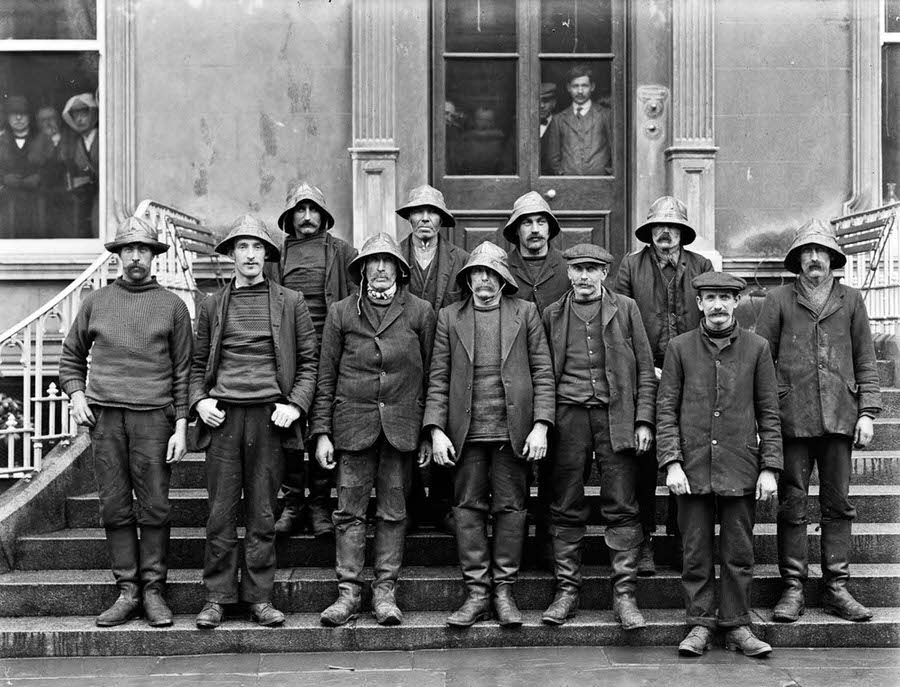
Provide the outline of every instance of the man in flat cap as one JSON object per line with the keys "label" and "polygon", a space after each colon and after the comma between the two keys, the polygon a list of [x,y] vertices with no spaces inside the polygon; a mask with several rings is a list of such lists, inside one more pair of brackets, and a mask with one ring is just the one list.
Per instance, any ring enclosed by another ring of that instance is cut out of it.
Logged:
{"label": "man in flat cap", "polygon": [[[303,295],[265,278],[263,269],[265,261],[279,262],[280,250],[262,220],[246,214],[232,222],[227,235],[216,247],[217,252],[234,259],[235,278],[200,304],[191,372],[190,407],[209,430],[210,440],[206,455],[207,482],[210,502],[203,575],[207,601],[195,620],[199,628],[216,628],[225,615],[224,604],[246,603],[252,619],[264,626],[280,625],[285,616],[272,605],[275,568],[275,510],[284,467],[282,442],[302,446],[304,421],[314,395],[318,357],[315,330]],[[242,562],[236,530],[242,491],[245,528]]]}
{"label": "man in flat cap", "polygon": [[[151,274],[152,259],[170,248],[159,240],[153,228],[138,217],[129,217],[119,226],[115,239],[104,246],[119,256],[123,275],[111,284],[87,295],[65,340],[59,364],[61,386],[71,400],[73,418],[78,424],[89,427],[101,510],[113,572],[120,595],[113,605],[96,618],[97,626],[117,626],[139,615],[142,607],[150,626],[172,625],[172,614],[164,599],[170,526],[169,488],[171,464],[181,460],[185,453],[188,406],[188,385],[192,339],[190,314],[183,300],[160,286]],[[88,380],[88,356],[91,360]]]}
{"label": "man in flat cap", "polygon": [[[686,206],[674,196],[663,196],[651,204],[646,221],[635,230],[636,237],[647,245],[639,251],[625,257],[619,266],[613,290],[634,300],[638,306],[651,347],[657,379],[661,372],[668,343],[675,336],[697,328],[702,315],[696,305],[697,290],[692,286],[693,278],[714,268],[706,257],[684,248],[695,241],[696,231],[689,225]],[[651,537],[656,529],[657,456],[652,449],[639,459],[638,499],[645,536],[639,561],[639,575],[655,574],[655,563]],[[670,496],[667,531],[676,538],[675,565],[679,565],[680,540],[678,536],[675,499]]]}
{"label": "man in flat cap", "polygon": [[564,252],[572,291],[544,311],[543,320],[551,351],[556,385],[556,422],[549,461],[550,528],[557,588],[555,598],[542,617],[543,623],[560,625],[577,613],[581,584],[582,544],[590,511],[584,488],[595,455],[600,472],[601,512],[606,523],[605,540],[611,552],[614,615],[626,631],[646,626],[636,602],[637,560],[643,535],[635,492],[639,468],[635,457],[648,451],[653,441],[656,382],[650,348],[638,310],[632,299],[611,292],[602,285],[614,257],[603,248],[581,243]]}
{"label": "man in flat cap", "polygon": [[[527,478],[531,462],[546,457],[547,434],[554,422],[554,390],[550,355],[536,305],[513,297],[518,287],[507,266],[505,252],[491,242],[480,243],[456,278],[460,286],[472,292],[470,298],[450,305],[439,312],[423,427],[431,434],[435,462],[447,466],[455,465],[454,514],[458,555],[468,595],[463,605],[446,620],[450,626],[468,626],[491,615],[491,604],[502,627],[523,624],[513,593],[519,570],[525,534]],[[486,529],[489,515],[493,515],[493,551],[489,545]]]}
{"label": "man in flat cap", "polygon": [[[431,185],[422,185],[411,190],[406,203],[395,211],[410,223],[411,233],[400,245],[401,252],[410,266],[410,281],[408,287],[410,293],[429,302],[436,313],[442,308],[461,299],[465,294],[458,285],[456,276],[469,257],[467,252],[456,246],[440,233],[441,227],[455,227],[455,219],[448,209],[442,193]],[[443,466],[431,465],[427,510],[431,520],[452,533],[452,474]],[[414,520],[421,520],[425,515],[426,503],[421,472],[414,470],[409,504]]]}
{"label": "man in flat cap", "polygon": [[336,572],[340,597],[319,616],[323,625],[340,626],[357,617],[361,604],[366,534],[366,513],[371,491],[376,490],[373,599],[373,614],[380,625],[396,625],[402,623],[402,612],[397,604],[395,591],[403,559],[407,517],[406,500],[416,459],[423,468],[430,459],[430,448],[422,439],[422,419],[434,330],[435,313],[429,303],[407,292],[411,269],[392,236],[381,232],[369,238],[348,268],[352,281],[360,286],[360,295],[347,297],[329,308],[323,335],[318,387],[310,423],[310,435],[316,439],[316,459],[327,471],[337,469],[338,504],[333,514],[336,542]]}
{"label": "man in flat cap", "polygon": [[[315,330],[317,343],[321,341],[327,310],[331,305],[356,292],[347,268],[358,252],[349,244],[328,232],[334,225],[334,219],[327,206],[325,196],[319,188],[302,180],[288,192],[284,210],[278,219],[278,227],[286,233],[281,260],[267,264],[266,273],[270,278],[286,287],[303,294]],[[307,527],[317,537],[330,537],[334,532],[329,501],[334,475],[322,469],[313,458],[315,448],[306,451],[310,459],[304,460],[304,447],[285,447],[286,473],[282,487],[284,507],[275,527],[277,535],[288,535]],[[309,497],[304,494],[308,485]]]}
{"label": "man in flat cap", "polygon": [[[658,463],[666,473],[666,483],[678,502],[678,520],[683,539],[683,584],[689,633],[679,646],[680,655],[701,656],[708,647],[712,632],[718,627],[727,630],[726,647],[754,657],[771,653],[771,646],[755,637],[751,629],[751,588],[754,559],[753,541],[756,501],[770,499],[776,491],[777,476],[783,465],[775,373],[767,340],[739,327],[733,313],[746,282],[727,273],[707,272],[691,280],[703,318],[699,328],[678,336],[669,342],[658,395],[657,414]],[[714,540],[717,521],[720,525],[721,578],[718,599],[715,591]]]}
{"label": "man in flat cap", "polygon": [[807,500],[810,474],[815,463],[818,467],[821,519],[822,603],[825,611],[854,622],[872,619],[872,612],[854,599],[848,590],[851,525],[857,512],[848,497],[853,446],[864,447],[873,439],[873,419],[882,407],[873,341],[862,294],[834,278],[833,270],[843,267],[847,261],[831,229],[812,219],[799,229],[784,261],[787,270],[798,275],[794,283],[773,289],[766,297],[757,324],[757,333],[769,341],[776,368],[784,445],[784,469],[779,482],[778,540],[779,566],[785,589],[773,613],[776,622],[795,622],[805,609],[804,586],[808,573],[807,527],[809,522]]}
{"label": "man in flat cap", "polygon": [[549,149],[550,136],[546,135],[553,118],[557,105],[556,84],[552,82],[545,82],[540,84],[539,103],[539,127],[540,149],[540,175],[550,175],[554,173],[550,164]]}

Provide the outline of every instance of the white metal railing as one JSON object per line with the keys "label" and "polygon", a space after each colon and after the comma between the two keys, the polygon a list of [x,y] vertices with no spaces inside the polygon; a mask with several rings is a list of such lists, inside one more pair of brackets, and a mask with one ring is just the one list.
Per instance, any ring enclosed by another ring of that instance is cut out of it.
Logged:
{"label": "white metal railing", "polygon": [[[0,478],[24,477],[40,469],[44,451],[59,442],[68,442],[74,435],[77,429],[70,415],[68,399],[58,386],[58,363],[62,344],[78,312],[84,292],[102,288],[119,269],[116,255],[105,251],[84,272],[56,296],[33,313],[0,335],[0,377],[21,378],[21,423],[12,412],[0,427]],[[154,260],[154,272],[160,284],[178,294],[186,302],[193,320],[195,312],[195,294],[197,290],[192,272],[193,252],[185,249],[179,236],[175,222],[179,221],[199,224],[196,218],[153,201],[144,200],[133,215],[146,220],[156,228],[160,240],[170,245],[169,250]]]}

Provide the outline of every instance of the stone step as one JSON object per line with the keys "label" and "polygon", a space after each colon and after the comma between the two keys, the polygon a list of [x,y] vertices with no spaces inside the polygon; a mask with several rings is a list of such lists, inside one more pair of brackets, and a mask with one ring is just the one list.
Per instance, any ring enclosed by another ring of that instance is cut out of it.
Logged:
{"label": "stone step", "polygon": [[877,360],[877,367],[879,378],[879,383],[882,388],[888,388],[897,386],[900,381],[897,374],[897,362],[894,360]]}
{"label": "stone step", "polygon": [[[900,486],[870,485],[851,485],[851,497],[856,508],[858,522],[900,522]],[[171,525],[178,527],[205,526],[209,511],[208,495],[206,489],[172,489],[170,493],[171,511]],[[82,528],[98,526],[99,520],[99,500],[95,494],[67,498],[67,522],[69,527]],[[599,524],[603,521],[600,514],[600,488],[588,486],[585,491],[591,510],[590,523]],[[757,522],[774,522],[778,507],[774,499],[757,506]],[[666,487],[658,487],[656,501],[657,522],[665,523],[668,503],[668,491]],[[810,518],[815,521],[819,520],[818,486],[811,486],[810,491]],[[532,489],[531,507],[536,509],[536,490]],[[337,506],[334,491],[330,504],[331,510]],[[374,510],[374,500],[370,500],[370,510]],[[239,514],[239,523],[243,525],[243,515]]]}
{"label": "stone step", "polygon": [[[96,628],[93,616],[61,617],[23,617],[4,620],[4,630],[0,635],[0,655],[7,658],[69,656],[141,655],[152,656],[205,654],[346,651],[408,651],[420,649],[550,646],[670,646],[674,649],[685,635],[683,609],[651,609],[644,612],[648,627],[627,633],[622,630],[609,610],[585,610],[562,627],[547,627],[540,622],[540,611],[526,611],[521,629],[502,629],[492,620],[461,630],[445,626],[445,612],[412,612],[405,615],[402,626],[379,627],[368,614],[341,628],[322,628],[317,614],[290,614],[281,628],[261,628],[245,619],[227,619],[217,630],[197,630],[193,615],[179,615],[171,628],[151,628],[138,619],[116,628]],[[900,608],[873,608],[876,617],[869,623],[850,623],[810,608],[797,624],[772,624],[770,608],[753,610],[753,630],[777,649],[781,647],[900,647]]]}
{"label": "stone step", "polygon": [[882,410],[879,416],[887,418],[895,418],[900,417],[900,389],[894,388],[881,388],[882,400]]}
{"label": "stone step", "polygon": [[[0,576],[0,617],[51,615],[68,616],[100,613],[112,603],[117,594],[109,570],[74,570],[61,574],[57,571],[16,571]],[[413,566],[403,568],[397,588],[398,604],[406,611],[452,611],[464,601],[465,591],[459,568],[452,566],[428,567]],[[296,568],[277,570],[272,602],[285,613],[319,613],[335,600],[337,592],[334,569],[330,568]],[[851,590],[859,601],[869,606],[900,606],[900,564],[853,564]],[[166,591],[167,601],[176,614],[196,614],[202,607],[206,596],[201,569],[171,570]],[[682,608],[683,596],[680,575],[670,568],[660,568],[656,576],[640,578],[638,582],[638,602],[642,608]],[[542,610],[553,600],[555,584],[551,573],[540,571],[521,572],[516,588],[517,602],[522,609]],[[611,605],[610,567],[606,566],[585,566],[581,605],[585,609],[609,609]],[[772,608],[781,593],[781,580],[776,565],[760,565],[755,567],[752,602],[757,607]],[[806,585],[806,601],[811,608],[821,604],[821,572],[819,566],[810,566],[810,578]],[[367,584],[364,590],[364,605],[370,604],[370,592]],[[368,567],[363,575],[368,582],[375,575]]]}
{"label": "stone step", "polygon": [[888,417],[880,417],[875,419],[874,424],[874,436],[871,442],[867,447],[867,451],[896,451],[900,450],[900,419]]}
{"label": "stone step", "polygon": [[[23,536],[17,542],[15,569],[26,570],[105,569],[109,564],[104,531],[98,528],[86,528]],[[857,563],[900,563],[900,523],[860,523],[854,525],[851,547],[851,560]],[[331,567],[334,562],[334,542],[328,539],[316,539],[309,535],[295,535],[278,541],[277,558],[281,567]],[[452,536],[433,530],[422,529],[409,535],[406,540],[406,565],[455,565],[458,561],[455,541]],[[206,532],[201,528],[172,528],[169,556],[171,568],[202,568]],[[757,564],[775,563],[777,559],[776,544],[776,524],[762,523],[754,527],[755,552]],[[585,541],[585,564],[608,564],[608,551],[603,538],[603,527],[590,526]],[[658,561],[671,561],[674,538],[663,535],[661,527],[653,541]],[[810,561],[818,561],[820,536],[815,524],[808,526]],[[536,554],[533,532],[531,527],[523,556],[526,566],[532,565]],[[368,538],[367,561],[371,565],[372,535],[370,531]],[[239,538],[243,539],[243,529],[238,529]]]}

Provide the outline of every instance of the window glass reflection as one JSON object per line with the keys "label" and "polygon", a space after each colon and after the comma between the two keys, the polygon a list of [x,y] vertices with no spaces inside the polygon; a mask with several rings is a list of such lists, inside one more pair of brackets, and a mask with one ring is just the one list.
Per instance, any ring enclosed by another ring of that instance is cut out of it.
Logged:
{"label": "window glass reflection", "polygon": [[612,51],[612,15],[611,0],[541,0],[541,51],[556,53],[605,53]]}
{"label": "window glass reflection", "polygon": [[96,39],[96,0],[0,0],[0,39],[53,39],[92,40]]}
{"label": "window glass reflection", "polygon": [[509,0],[446,0],[446,50],[450,52],[516,52],[516,2]]}
{"label": "window glass reflection", "polygon": [[900,0],[885,0],[885,32],[900,32]]}

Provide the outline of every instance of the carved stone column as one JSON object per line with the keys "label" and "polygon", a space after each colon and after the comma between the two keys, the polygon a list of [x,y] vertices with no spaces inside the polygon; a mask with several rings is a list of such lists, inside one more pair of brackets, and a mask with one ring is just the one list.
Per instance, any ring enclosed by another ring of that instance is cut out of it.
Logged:
{"label": "carved stone column", "polygon": [[134,212],[138,203],[136,173],[137,168],[135,135],[136,127],[135,94],[135,60],[134,15],[133,0],[118,0],[106,3],[106,29],[107,37],[104,57],[105,73],[105,91],[101,95],[101,121],[101,127],[106,126],[105,136],[101,138],[104,147],[105,181],[100,188],[100,203],[106,210],[106,227],[100,227],[100,239],[113,236],[115,230],[117,210],[126,213]]}
{"label": "carved stone column", "polygon": [[670,116],[669,88],[661,85],[642,85],[637,88],[637,102],[636,117],[638,133],[635,144],[635,173],[636,177],[634,205],[635,211],[635,226],[641,223],[645,217],[650,204],[659,197],[668,193],[666,177],[666,171],[661,162],[665,153]]}
{"label": "carved stone column", "polygon": [[[714,143],[714,0],[672,0],[672,146],[666,151],[669,191],[687,204],[690,220],[698,235],[696,248],[707,254],[715,251],[715,157],[718,149]],[[713,255],[721,265],[721,256]]]}
{"label": "carved stone column", "polygon": [[383,231],[396,237],[396,166],[398,151],[395,141],[395,100],[397,93],[395,46],[396,0],[354,0],[352,15],[352,126],[353,146],[349,149],[352,160],[353,190],[353,242],[358,248],[367,236]]}

